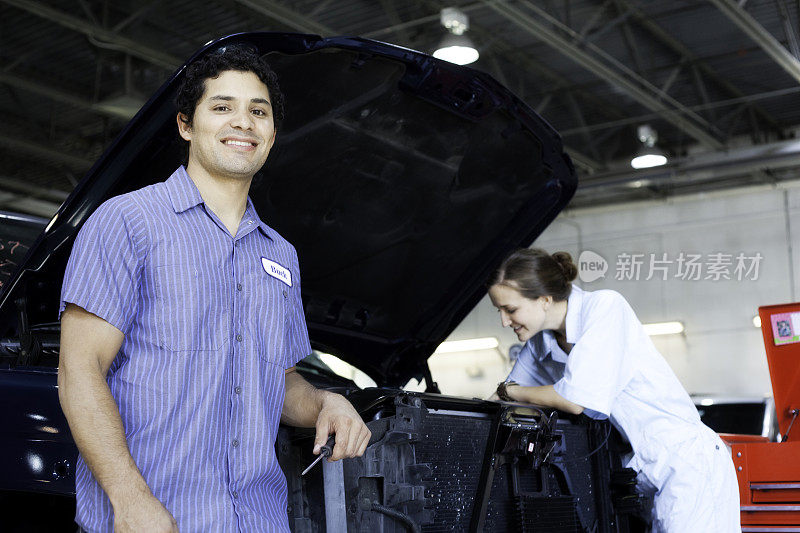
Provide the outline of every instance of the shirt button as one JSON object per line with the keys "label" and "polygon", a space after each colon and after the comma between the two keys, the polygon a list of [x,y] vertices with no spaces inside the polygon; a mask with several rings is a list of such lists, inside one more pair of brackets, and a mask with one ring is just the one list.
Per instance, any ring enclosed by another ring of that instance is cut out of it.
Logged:
{"label": "shirt button", "polygon": [[285,290],[284,289],[282,293],[284,298],[288,298],[288,292]]}
{"label": "shirt button", "polygon": [[239,283],[237,285],[237,289],[238,291],[242,291],[243,286],[241,285],[243,284]]}
{"label": "shirt button", "polygon": [[232,494],[232,495],[234,499],[238,499],[238,492],[234,491]]}
{"label": "shirt button", "polygon": [[242,342],[243,338],[241,334],[237,334],[236,337],[236,341],[238,342]]}
{"label": "shirt button", "polygon": [[231,443],[233,447],[236,448],[239,446],[239,441],[235,439]]}
{"label": "shirt button", "polygon": [[243,389],[239,386],[237,386],[234,388],[234,392],[237,394],[241,394],[242,390]]}

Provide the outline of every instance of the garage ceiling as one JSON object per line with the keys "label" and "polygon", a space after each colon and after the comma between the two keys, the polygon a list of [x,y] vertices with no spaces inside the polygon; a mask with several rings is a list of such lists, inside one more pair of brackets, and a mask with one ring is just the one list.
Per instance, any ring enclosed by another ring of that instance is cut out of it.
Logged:
{"label": "garage ceiling", "polygon": [[[634,201],[716,189],[797,179],[800,166],[800,141],[793,141],[800,122],[800,0],[672,0],[668,2],[637,0],[491,0],[470,1],[262,0],[107,0],[0,0],[0,108],[3,118],[0,134],[0,208],[49,216],[134,113],[187,57],[209,40],[240,31],[288,31],[333,35],[360,35],[431,53],[443,35],[438,12],[444,7],[459,7],[470,16],[470,35],[482,53],[473,67],[490,73],[543,115],[560,133],[580,173],[581,186],[572,207]],[[632,172],[628,162],[640,147],[636,132],[639,125],[650,124],[659,134],[658,146],[670,155],[670,165],[656,169]]]}

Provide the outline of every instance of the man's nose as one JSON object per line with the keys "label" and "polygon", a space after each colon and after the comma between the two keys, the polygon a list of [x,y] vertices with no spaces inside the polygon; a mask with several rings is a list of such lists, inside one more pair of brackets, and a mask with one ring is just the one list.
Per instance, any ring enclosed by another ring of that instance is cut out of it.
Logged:
{"label": "man's nose", "polygon": [[252,129],[253,125],[253,119],[248,109],[238,110],[232,117],[231,120],[231,125],[234,127],[244,129]]}

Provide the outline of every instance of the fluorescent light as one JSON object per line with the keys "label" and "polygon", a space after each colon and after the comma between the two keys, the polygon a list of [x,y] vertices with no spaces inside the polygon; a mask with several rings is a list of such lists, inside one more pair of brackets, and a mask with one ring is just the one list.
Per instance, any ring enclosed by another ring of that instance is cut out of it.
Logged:
{"label": "fluorescent light", "polygon": [[479,53],[472,41],[465,35],[459,35],[448,33],[442,40],[437,49],[433,54],[434,57],[459,65],[465,65],[475,62],[479,57]]}
{"label": "fluorescent light", "polygon": [[661,335],[676,334],[682,333],[684,330],[684,326],[682,322],[675,321],[671,322],[668,322],[645,324],[643,326],[647,334],[651,336]]}
{"label": "fluorescent light", "polygon": [[667,157],[662,154],[650,153],[646,154],[643,154],[636,157],[631,160],[631,164],[632,168],[637,169],[650,168],[665,165],[667,162]]}
{"label": "fluorescent light", "polygon": [[459,65],[466,65],[475,62],[479,57],[479,53],[474,47],[456,46],[451,46],[447,47],[441,47],[432,54],[435,58],[440,59]]}
{"label": "fluorescent light", "polygon": [[487,338],[480,338],[452,341],[448,341],[441,343],[434,353],[437,354],[475,351],[493,349],[498,348],[499,344],[497,337],[489,337]]}
{"label": "fluorescent light", "polygon": [[704,399],[699,403],[703,406],[710,406],[714,405],[714,400],[709,398],[705,398],[707,399]]}
{"label": "fluorescent light", "polygon": [[436,58],[460,65],[465,65],[475,62],[479,57],[479,53],[471,39],[464,34],[469,28],[469,17],[459,8],[442,8],[440,15],[440,22],[447,32],[432,55]]}
{"label": "fluorescent light", "polygon": [[760,316],[759,315],[755,315],[752,320],[753,324],[756,328],[761,328],[762,325]]}
{"label": "fluorescent light", "polygon": [[631,166],[636,169],[650,168],[665,165],[668,161],[665,153],[655,146],[658,136],[656,131],[649,125],[645,124],[637,127],[637,136],[642,145],[636,155],[631,161]]}

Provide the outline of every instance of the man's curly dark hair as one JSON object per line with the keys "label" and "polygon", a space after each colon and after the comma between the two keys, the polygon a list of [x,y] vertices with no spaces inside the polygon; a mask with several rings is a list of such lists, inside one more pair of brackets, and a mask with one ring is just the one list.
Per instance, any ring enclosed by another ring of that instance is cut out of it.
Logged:
{"label": "man's curly dark hair", "polygon": [[221,47],[188,66],[176,97],[177,110],[186,117],[185,123],[191,126],[197,104],[205,92],[205,80],[217,78],[222,72],[231,70],[245,72],[253,72],[267,87],[270,95],[274,126],[277,132],[284,117],[284,98],[278,84],[277,76],[263,57],[259,55],[255,49],[241,44],[235,44]]}

